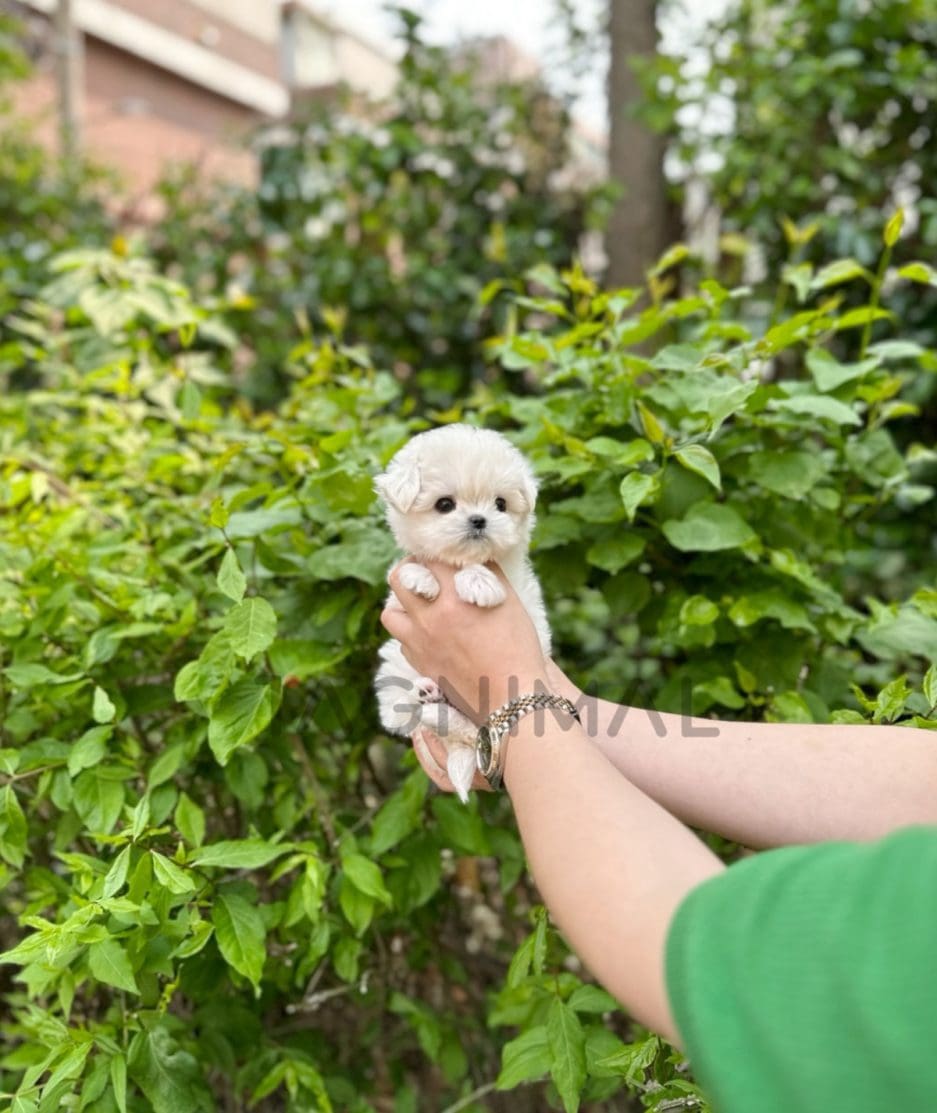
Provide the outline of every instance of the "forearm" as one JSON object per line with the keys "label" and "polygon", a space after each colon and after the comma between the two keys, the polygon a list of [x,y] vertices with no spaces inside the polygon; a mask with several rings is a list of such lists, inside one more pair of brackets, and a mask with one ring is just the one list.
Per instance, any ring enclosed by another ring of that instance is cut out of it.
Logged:
{"label": "forearm", "polygon": [[[872,840],[900,827],[918,823],[937,824],[937,736],[930,731],[886,726],[740,723],[656,713],[591,699],[584,702],[583,723],[598,748],[630,781],[687,823],[757,848],[834,839]],[[551,674],[552,687],[576,700],[577,689],[559,672]]]}
{"label": "forearm", "polygon": [[532,873],[544,900],[571,945],[593,973],[638,1019],[672,1039],[676,1036],[668,1004],[664,976],[664,944],[672,915],[688,891],[723,868],[718,859],[681,823],[615,771],[599,748],[590,745],[581,728],[548,714],[523,718],[508,742],[505,783],[511,797]]}

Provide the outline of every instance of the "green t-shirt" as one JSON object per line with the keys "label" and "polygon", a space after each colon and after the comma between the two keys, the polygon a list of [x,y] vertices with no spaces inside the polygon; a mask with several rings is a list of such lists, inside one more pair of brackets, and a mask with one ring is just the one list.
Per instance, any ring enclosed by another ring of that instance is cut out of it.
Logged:
{"label": "green t-shirt", "polygon": [[690,892],[677,911],[668,935],[666,965],[668,992],[674,1017],[696,1076],[718,1113],[899,1113],[937,1109],[937,827],[913,827],[870,844],[833,843],[768,851],[740,862]]}

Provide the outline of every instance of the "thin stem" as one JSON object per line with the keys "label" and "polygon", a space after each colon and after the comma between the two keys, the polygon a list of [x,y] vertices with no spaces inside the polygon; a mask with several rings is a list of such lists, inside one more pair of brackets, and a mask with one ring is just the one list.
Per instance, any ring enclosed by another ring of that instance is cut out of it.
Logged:
{"label": "thin stem", "polygon": [[466,1108],[480,1098],[485,1096],[495,1090],[496,1086],[496,1082],[488,1082],[479,1087],[463,1098],[445,1108],[441,1113],[457,1113]]}
{"label": "thin stem", "polygon": [[879,306],[881,288],[883,284],[885,272],[890,261],[893,250],[891,246],[886,246],[882,253],[872,286],[871,296],[869,305],[870,315],[864,326],[861,340],[859,356],[859,360],[864,359],[871,336],[875,313]]}

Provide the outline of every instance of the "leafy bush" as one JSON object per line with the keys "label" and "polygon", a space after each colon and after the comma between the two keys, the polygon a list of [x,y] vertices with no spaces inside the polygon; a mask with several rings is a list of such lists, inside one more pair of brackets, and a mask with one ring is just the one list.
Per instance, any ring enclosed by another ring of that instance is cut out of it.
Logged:
{"label": "leafy bush", "polygon": [[521,272],[538,262],[568,265],[587,229],[601,224],[606,190],[580,182],[569,167],[570,120],[564,108],[537,82],[487,80],[469,55],[461,60],[423,40],[418,17],[401,10],[403,52],[398,83],[387,103],[366,105],[350,92],[307,105],[292,122],[256,139],[261,153],[261,181],[256,192],[220,187],[204,195],[190,175],[180,175],[162,186],[171,217],[159,227],[154,247],[158,259],[200,290],[223,291],[233,286],[256,303],[255,312],[238,320],[239,332],[256,352],[244,390],[267,404],[283,393],[282,362],[303,328],[340,325],[348,343],[365,343],[378,363],[409,379],[424,397],[440,405],[485,371],[480,341],[498,330],[501,305],[479,306],[478,295],[491,279]]}
{"label": "leafy bush", "polygon": [[[60,257],[53,282],[21,318],[0,375],[29,364],[42,379],[33,390],[0,396],[0,911],[0,990],[11,1043],[0,1062],[0,1085],[9,1109],[185,1112],[219,1107],[306,1110],[595,1108],[624,1088],[646,1109],[704,1107],[678,1053],[630,1024],[604,992],[584,981],[537,906],[505,799],[432,797],[406,749],[379,732],[370,688],[391,542],[375,507],[370,478],[423,420],[408,415],[398,380],[331,336],[297,346],[286,370],[293,387],[278,410],[254,416],[218,368],[231,337],[212,310],[140,259],[88,252]],[[505,374],[447,413],[505,428],[530,455],[545,485],[535,558],[550,599],[560,658],[588,687],[661,707],[804,721],[839,716],[928,722],[934,706],[937,625],[930,533],[916,522],[932,504],[935,455],[927,445],[898,448],[891,431],[914,407],[902,400],[933,365],[933,354],[899,338],[868,345],[863,360],[845,365],[828,353],[829,338],[862,327],[877,310],[841,311],[825,280],[805,307],[760,335],[740,321],[743,295],[711,281],[681,300],[599,290],[580,272],[538,268],[514,303],[518,326],[491,344]],[[672,339],[651,358],[650,340]]]}
{"label": "leafy bush", "polygon": [[[787,261],[820,264],[832,258],[853,257],[864,267],[872,267],[879,254],[879,231],[893,209],[902,204],[914,214],[895,250],[898,263],[931,256],[937,239],[937,203],[932,186],[937,170],[931,124],[937,99],[937,5],[931,0],[878,0],[870,4],[843,3],[839,0],[734,0],[706,27],[696,51],[662,57],[646,68],[647,119],[672,139],[673,166],[704,181],[725,229],[755,240],[765,256],[769,284]],[[906,332],[933,346],[937,334],[937,292],[919,287],[910,298],[897,293],[894,302]]]}

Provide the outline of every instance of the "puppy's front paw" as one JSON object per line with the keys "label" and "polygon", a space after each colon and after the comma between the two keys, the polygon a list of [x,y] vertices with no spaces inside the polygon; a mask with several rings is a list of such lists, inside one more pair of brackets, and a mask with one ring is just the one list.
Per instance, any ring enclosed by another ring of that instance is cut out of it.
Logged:
{"label": "puppy's front paw", "polygon": [[430,601],[435,600],[439,593],[439,585],[436,579],[424,566],[414,563],[406,563],[401,567],[399,575],[400,581],[405,588]]}
{"label": "puppy's front paw", "polygon": [[403,611],[404,609],[399,599],[395,593],[390,591],[385,602],[385,608],[388,609],[398,611]]}
{"label": "puppy's front paw", "polygon": [[444,697],[437,683],[428,677],[421,677],[417,682],[417,696],[420,704],[438,703],[444,701]]}
{"label": "puppy's front paw", "polygon": [[458,571],[454,578],[457,593],[462,600],[481,607],[494,607],[504,602],[506,594],[501,582],[491,570],[480,564],[468,566]]}

